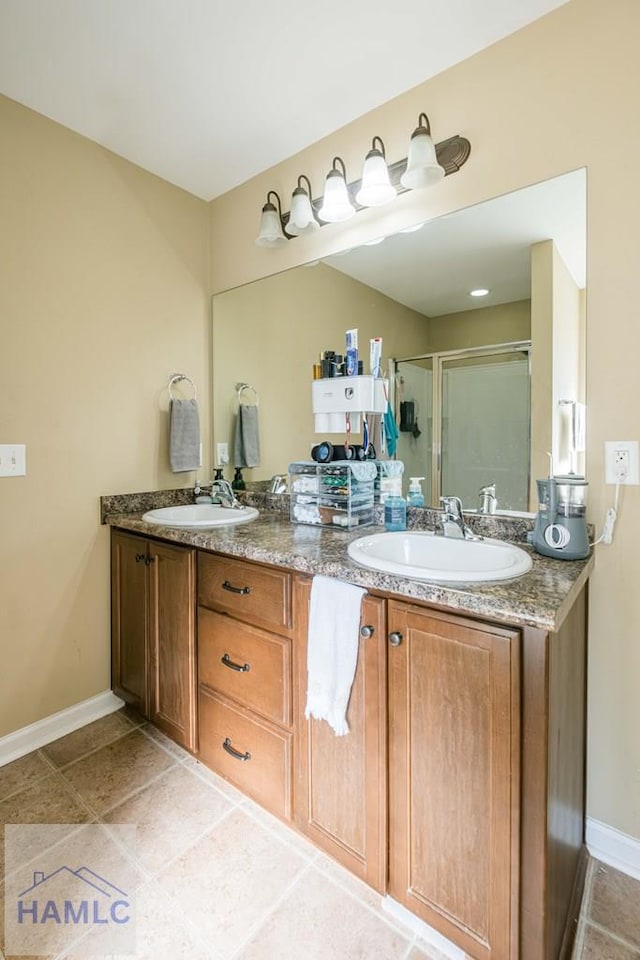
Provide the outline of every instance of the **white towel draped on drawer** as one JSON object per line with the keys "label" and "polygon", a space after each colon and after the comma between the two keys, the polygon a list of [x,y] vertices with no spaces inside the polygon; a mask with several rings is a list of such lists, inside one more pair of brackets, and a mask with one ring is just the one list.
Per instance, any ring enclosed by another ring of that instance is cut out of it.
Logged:
{"label": "white towel draped on drawer", "polygon": [[327,721],[338,736],[349,733],[346,714],[358,657],[360,617],[362,598],[367,593],[365,589],[337,580],[322,576],[315,576],[312,584],[309,617],[307,662],[308,676],[307,700],[305,716]]}

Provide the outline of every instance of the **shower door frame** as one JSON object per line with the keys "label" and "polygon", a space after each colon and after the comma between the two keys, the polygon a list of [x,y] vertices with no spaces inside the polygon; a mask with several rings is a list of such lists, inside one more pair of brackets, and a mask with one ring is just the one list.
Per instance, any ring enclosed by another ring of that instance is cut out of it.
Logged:
{"label": "shower door frame", "polygon": [[442,400],[443,366],[446,361],[478,358],[499,354],[526,353],[528,360],[529,398],[528,454],[527,473],[527,490],[530,490],[531,468],[531,340],[523,340],[485,346],[445,351],[432,351],[422,354],[399,358],[392,358],[389,362],[390,378],[393,385],[394,409],[397,418],[399,414],[399,401],[398,364],[404,362],[412,362],[420,360],[432,360],[432,438],[431,461],[431,503],[426,506],[438,506],[441,494],[442,468]]}

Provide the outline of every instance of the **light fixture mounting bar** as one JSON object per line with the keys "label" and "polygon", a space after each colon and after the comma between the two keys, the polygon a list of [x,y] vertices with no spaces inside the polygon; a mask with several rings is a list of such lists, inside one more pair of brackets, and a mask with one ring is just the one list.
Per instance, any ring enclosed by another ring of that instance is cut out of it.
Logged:
{"label": "light fixture mounting bar", "polygon": [[[443,168],[446,176],[458,172],[468,159],[471,151],[471,145],[468,139],[459,135],[455,135],[435,145],[435,149],[438,162]],[[398,194],[409,192],[399,181],[406,168],[407,162],[407,157],[388,165],[389,178],[391,183],[396,189]],[[361,186],[361,179],[347,183],[347,189],[356,211],[368,209],[357,203],[355,196]],[[311,200],[311,205],[317,214],[322,203],[322,197]],[[285,228],[291,214],[287,212],[282,215],[282,222]]]}

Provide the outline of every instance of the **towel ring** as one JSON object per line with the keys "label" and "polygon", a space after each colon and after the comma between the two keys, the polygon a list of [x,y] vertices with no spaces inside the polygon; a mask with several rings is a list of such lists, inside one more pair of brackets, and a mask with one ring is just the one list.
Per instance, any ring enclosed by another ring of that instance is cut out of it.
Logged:
{"label": "towel ring", "polygon": [[176,399],[172,391],[172,385],[185,381],[191,385],[194,394],[193,399],[197,401],[197,389],[193,381],[187,375],[177,373],[179,374],[172,374],[169,380],[168,385],[169,396],[171,400]]}
{"label": "towel ring", "polygon": [[236,383],[236,389],[238,404],[242,403],[242,393],[247,390],[251,391],[254,395],[255,399],[255,406],[259,406],[259,399],[257,391],[253,386],[247,383],[238,382],[240,383]]}

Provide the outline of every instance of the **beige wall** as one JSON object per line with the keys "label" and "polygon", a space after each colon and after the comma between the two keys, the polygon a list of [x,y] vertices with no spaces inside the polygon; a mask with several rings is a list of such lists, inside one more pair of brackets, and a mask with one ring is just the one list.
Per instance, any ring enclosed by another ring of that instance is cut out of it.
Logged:
{"label": "beige wall", "polygon": [[[600,526],[613,493],[603,482],[603,440],[638,437],[637,371],[640,334],[637,319],[637,218],[640,207],[640,187],[636,159],[640,150],[640,63],[636,51],[640,25],[640,4],[635,0],[572,0],[553,13],[367,115],[211,204],[213,291],[217,292],[374,237],[581,167],[587,167],[587,363],[589,514]],[[591,587],[589,703],[588,809],[591,816],[640,838],[640,596],[635,583],[640,563],[640,490],[625,489],[613,546],[597,548],[597,564]],[[437,140],[459,132],[470,139],[473,153],[463,169],[423,195],[404,194],[386,209],[364,211],[347,224],[327,226],[313,236],[300,238],[275,251],[254,246],[260,211],[268,188],[279,190],[286,206],[299,172],[307,173],[318,195],[334,154],[344,157],[350,178],[356,178],[372,134],[383,136],[390,162],[406,155],[408,138],[422,110],[427,110]]]}
{"label": "beige wall", "polygon": [[24,442],[27,446],[27,477],[0,480],[0,736],[109,688],[109,530],[99,525],[99,495],[185,485],[190,475],[172,475],[167,467],[165,384],[170,371],[188,372],[200,388],[205,452],[209,450],[210,333],[209,329],[207,205],[80,137],[9,100],[0,98],[0,271],[1,376],[0,381],[0,442]]}
{"label": "beige wall", "polygon": [[423,316],[382,295],[377,291],[324,264],[289,271],[213,297],[213,353],[214,443],[225,439],[233,456],[233,428],[237,382],[248,382],[259,392],[260,404],[261,467],[244,472],[245,479],[256,480],[268,478],[277,473],[286,473],[289,462],[308,458],[312,444],[322,439],[342,440],[338,435],[315,435],[311,405],[311,386],[312,366],[321,351],[329,348],[344,354],[345,330],[358,328],[360,354],[369,373],[369,338],[383,336],[384,358],[425,350],[427,322]]}
{"label": "beige wall", "polygon": [[454,350],[462,350],[474,347],[527,340],[531,338],[531,307],[530,300],[524,300],[434,317],[430,317],[428,323],[428,350],[435,352]]}

